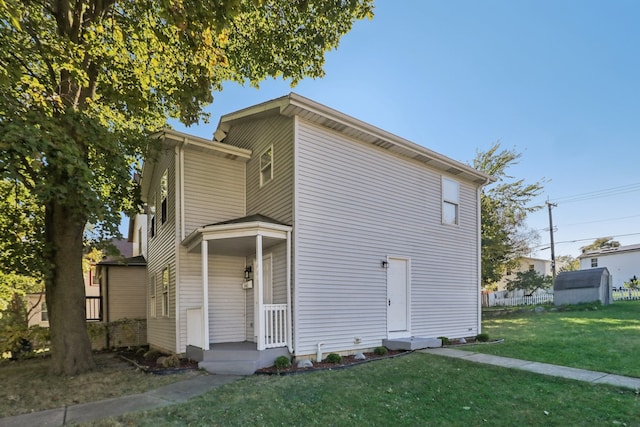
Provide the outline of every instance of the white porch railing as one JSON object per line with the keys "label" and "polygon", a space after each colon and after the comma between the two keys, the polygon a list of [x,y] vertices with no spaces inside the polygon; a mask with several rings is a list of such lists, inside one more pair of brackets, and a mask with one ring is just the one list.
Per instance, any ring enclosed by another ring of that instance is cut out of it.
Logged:
{"label": "white porch railing", "polygon": [[287,304],[264,304],[264,326],[265,336],[264,338],[265,348],[274,348],[287,346],[288,339],[287,334]]}

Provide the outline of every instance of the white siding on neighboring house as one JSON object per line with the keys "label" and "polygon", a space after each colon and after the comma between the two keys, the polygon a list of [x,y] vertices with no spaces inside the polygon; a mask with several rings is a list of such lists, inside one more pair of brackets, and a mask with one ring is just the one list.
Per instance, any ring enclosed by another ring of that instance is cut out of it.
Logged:
{"label": "white siding on neighboring house", "polygon": [[427,168],[424,164],[391,155],[386,151],[350,139],[299,119],[297,125],[295,232],[297,275],[295,300],[297,305],[296,354],[315,354],[317,342],[324,342],[323,351],[374,347],[387,337],[386,308],[387,301],[386,270],[380,264],[388,256],[408,257],[411,265],[411,335],[461,337],[479,333],[477,186],[448,175],[459,183],[459,225],[442,224],[442,173]]}
{"label": "white siding on neighboring house", "polygon": [[[634,276],[640,279],[640,245],[628,245],[613,249],[584,254],[580,256],[580,270],[587,269],[605,267],[610,271],[612,287],[620,288]],[[592,259],[597,259],[596,265],[592,267]]]}
{"label": "white siding on neighboring house", "polygon": [[516,280],[518,272],[524,272],[530,270],[532,265],[536,272],[544,276],[552,276],[551,265],[551,260],[540,259],[536,258],[524,257],[519,260],[519,267],[506,271],[505,274],[498,283],[498,291],[504,290],[509,280]]}

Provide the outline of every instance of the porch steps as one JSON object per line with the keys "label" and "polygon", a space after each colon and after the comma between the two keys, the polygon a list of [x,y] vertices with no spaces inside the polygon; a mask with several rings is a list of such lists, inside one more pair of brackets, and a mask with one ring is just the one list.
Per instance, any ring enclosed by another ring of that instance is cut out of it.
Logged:
{"label": "porch steps", "polygon": [[198,367],[211,373],[218,374],[251,375],[258,369],[265,367],[273,366],[275,359],[282,355],[290,357],[287,347],[268,349],[259,352],[253,343],[229,343],[227,344],[216,344],[212,345],[210,350],[203,351],[199,349],[192,348],[187,350],[187,354],[194,355],[193,359],[199,361]]}
{"label": "porch steps", "polygon": [[410,337],[412,338],[384,339],[381,344],[386,347],[390,350],[415,350],[429,348],[435,348],[442,347],[442,339],[437,338]]}

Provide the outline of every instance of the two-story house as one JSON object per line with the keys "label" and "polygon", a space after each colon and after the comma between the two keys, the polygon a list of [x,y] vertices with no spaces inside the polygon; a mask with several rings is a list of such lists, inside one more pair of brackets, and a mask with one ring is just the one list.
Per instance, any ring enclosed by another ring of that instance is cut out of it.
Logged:
{"label": "two-story house", "polygon": [[[445,336],[453,338],[480,334],[480,188],[492,179],[471,167],[294,93],[221,117],[212,141],[169,130],[158,136],[160,152],[145,163],[142,176],[142,197],[148,205],[148,341],[152,347],[199,358],[202,366],[214,372],[252,372],[258,367],[271,365],[277,353],[312,358],[331,352],[349,353],[374,348],[389,340]],[[238,367],[244,356],[224,350],[248,348],[258,356]]]}

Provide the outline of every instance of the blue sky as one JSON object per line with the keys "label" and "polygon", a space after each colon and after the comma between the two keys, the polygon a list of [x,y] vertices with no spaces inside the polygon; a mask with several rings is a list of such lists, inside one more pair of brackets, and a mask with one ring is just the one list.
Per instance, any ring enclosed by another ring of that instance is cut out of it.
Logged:
{"label": "blue sky", "polygon": [[[376,0],[375,19],[360,22],[343,38],[338,49],[327,54],[325,79],[305,80],[292,89],[284,80],[263,81],[259,90],[228,83],[209,108],[211,122],[187,128],[173,122],[175,129],[210,139],[220,115],[287,94],[293,91],[465,163],[471,163],[477,150],[485,151],[498,139],[504,148],[514,148],[524,154],[519,164],[508,170],[512,176],[531,182],[546,178],[545,192],[535,203],[543,204],[545,200],[558,201],[553,211],[557,255],[579,255],[579,249],[597,237],[612,236],[623,244],[640,243],[640,25],[640,1],[543,0],[505,0],[410,1]],[[528,227],[540,231],[540,247],[549,246],[548,215],[546,208],[530,215]],[[549,248],[532,255],[550,259]],[[581,201],[571,197],[584,194]]]}

